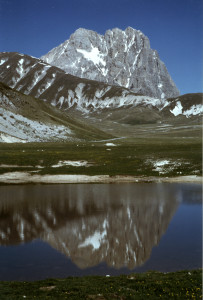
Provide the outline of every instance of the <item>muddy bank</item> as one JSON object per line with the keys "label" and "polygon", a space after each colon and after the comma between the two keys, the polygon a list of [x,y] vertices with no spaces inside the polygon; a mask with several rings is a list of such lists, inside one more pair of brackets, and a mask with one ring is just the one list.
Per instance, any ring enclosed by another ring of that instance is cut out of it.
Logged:
{"label": "muddy bank", "polygon": [[52,184],[77,183],[109,183],[130,182],[134,183],[139,182],[174,182],[197,183],[202,184],[202,177],[194,175],[187,176],[171,177],[148,177],[140,176],[142,177],[117,175],[118,176],[100,175],[91,176],[87,175],[40,175],[34,174],[27,172],[8,172],[0,175],[0,183],[12,184],[33,183],[41,183],[46,184],[54,183]]}

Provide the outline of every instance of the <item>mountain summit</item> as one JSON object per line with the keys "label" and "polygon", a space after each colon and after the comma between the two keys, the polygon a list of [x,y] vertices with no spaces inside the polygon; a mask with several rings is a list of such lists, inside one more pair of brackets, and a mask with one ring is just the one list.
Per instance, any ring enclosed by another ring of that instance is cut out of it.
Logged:
{"label": "mountain summit", "polygon": [[139,30],[128,27],[123,31],[117,28],[111,30],[107,30],[104,36],[93,31],[81,28],[75,31],[70,37],[70,39],[53,49],[47,54],[40,58],[50,64],[62,69],[67,73],[83,78],[95,80],[114,85],[122,86],[138,93],[163,99],[179,96],[179,92],[175,84],[171,78],[164,64],[160,59],[156,50],[151,49],[149,39]]}

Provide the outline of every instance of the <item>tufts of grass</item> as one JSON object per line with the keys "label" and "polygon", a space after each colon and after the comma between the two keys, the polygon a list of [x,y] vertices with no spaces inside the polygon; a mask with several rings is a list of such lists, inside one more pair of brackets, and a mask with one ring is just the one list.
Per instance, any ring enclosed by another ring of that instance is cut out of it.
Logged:
{"label": "tufts of grass", "polygon": [[30,282],[0,282],[0,287],[1,299],[93,299],[97,300],[106,299],[174,299],[202,299],[202,270],[194,270],[192,271],[183,271],[172,273],[149,272],[140,274],[123,275],[116,277],[88,276],[89,277],[71,277],[64,279],[48,279],[40,281]]}
{"label": "tufts of grass", "polygon": [[[109,146],[104,142],[50,143],[6,144],[2,144],[0,150],[0,165],[12,165],[9,167],[0,167],[0,173],[15,171],[38,171],[38,174],[74,174],[97,175],[108,175],[112,176],[119,175],[148,176],[166,176],[201,175],[201,142],[197,140],[192,142],[175,139],[155,140],[138,138],[131,140],[120,140],[114,141],[115,146]],[[63,166],[53,169],[52,165],[56,165],[59,161],[70,160],[74,161],[83,160],[88,161],[91,165],[87,167],[83,166],[78,167],[70,166]],[[154,163],[161,160],[168,160],[171,162],[166,166],[164,166],[162,172],[156,170]],[[19,168],[12,166],[16,164]]]}

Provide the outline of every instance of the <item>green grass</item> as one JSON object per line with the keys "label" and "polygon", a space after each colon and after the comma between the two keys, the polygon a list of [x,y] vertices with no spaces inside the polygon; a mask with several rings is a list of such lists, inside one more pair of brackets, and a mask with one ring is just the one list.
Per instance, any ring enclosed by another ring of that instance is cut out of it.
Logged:
{"label": "green grass", "polygon": [[123,275],[115,277],[90,276],[86,277],[71,277],[64,279],[50,279],[32,282],[0,282],[0,290],[1,300],[6,299],[93,299],[97,300],[108,299],[166,299],[202,299],[202,270],[194,270],[192,271],[183,271],[172,273],[149,272],[140,274]]}
{"label": "green grass", "polygon": [[[126,140],[127,139],[112,141],[117,146],[113,147],[106,146],[104,142],[66,143],[39,143],[17,144],[1,144],[0,153],[0,164],[13,165],[21,166],[19,168],[13,167],[0,167],[0,173],[15,171],[38,171],[38,174],[75,174],[98,175],[108,175],[112,176],[117,175],[152,176],[179,176],[196,174],[201,176],[201,142],[197,139],[193,140],[169,139],[152,139],[136,138],[138,139]],[[61,160],[85,160],[93,164],[88,167],[76,167],[66,166],[55,168],[50,167]],[[153,162],[159,160],[169,160],[170,162],[164,169],[164,173],[162,174],[155,170]],[[44,168],[38,168],[39,165]]]}

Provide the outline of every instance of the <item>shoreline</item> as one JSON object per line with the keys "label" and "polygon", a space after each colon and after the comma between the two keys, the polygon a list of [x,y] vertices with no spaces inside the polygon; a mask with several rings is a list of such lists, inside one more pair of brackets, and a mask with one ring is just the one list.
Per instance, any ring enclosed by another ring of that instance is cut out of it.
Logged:
{"label": "shoreline", "polygon": [[164,182],[169,183],[191,183],[202,184],[202,176],[193,175],[173,177],[153,177],[120,175],[113,176],[105,175],[64,175],[60,174],[54,175],[36,175],[38,174],[33,175],[28,172],[8,172],[0,175],[0,184],[30,184],[28,183],[35,184],[61,184],[84,183],[142,183],[140,182],[147,183],[153,182],[158,183]]}

